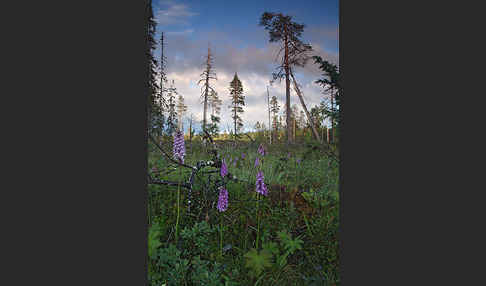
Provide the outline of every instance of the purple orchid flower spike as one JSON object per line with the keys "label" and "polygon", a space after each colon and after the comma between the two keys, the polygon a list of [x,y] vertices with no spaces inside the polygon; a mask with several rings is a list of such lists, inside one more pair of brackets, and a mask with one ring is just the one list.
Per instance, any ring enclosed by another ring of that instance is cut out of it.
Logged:
{"label": "purple orchid flower spike", "polygon": [[186,154],[184,139],[184,136],[182,132],[179,131],[178,130],[174,136],[173,151],[173,155],[175,159],[179,160],[180,163],[184,163],[184,158]]}
{"label": "purple orchid flower spike", "polygon": [[219,194],[217,208],[219,212],[223,212],[227,210],[228,204],[228,194],[227,190],[223,187],[222,187]]}
{"label": "purple orchid flower spike", "polygon": [[257,167],[259,164],[259,159],[260,158],[256,157],[254,167]]}
{"label": "purple orchid flower spike", "polygon": [[265,155],[265,150],[263,146],[263,144],[260,144],[259,148],[258,149],[258,153],[263,156]]}
{"label": "purple orchid flower spike", "polygon": [[268,192],[268,190],[264,182],[264,178],[262,170],[257,173],[256,180],[256,192],[261,194],[262,195],[267,196]]}
{"label": "purple orchid flower spike", "polygon": [[245,154],[243,152],[241,155],[242,160],[243,159],[245,159]]}
{"label": "purple orchid flower spike", "polygon": [[228,170],[224,159],[222,161],[221,171],[221,175],[223,178],[228,174]]}

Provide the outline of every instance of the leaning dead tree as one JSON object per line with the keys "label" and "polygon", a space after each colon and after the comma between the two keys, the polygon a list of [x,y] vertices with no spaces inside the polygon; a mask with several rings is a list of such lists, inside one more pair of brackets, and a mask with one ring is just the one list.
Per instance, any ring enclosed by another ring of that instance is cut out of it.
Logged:
{"label": "leaning dead tree", "polygon": [[202,129],[206,131],[207,117],[208,102],[209,94],[209,90],[214,91],[214,89],[210,86],[209,79],[217,80],[216,75],[213,69],[213,59],[209,45],[208,47],[208,52],[205,64],[205,69],[201,75],[200,74],[201,78],[198,82],[199,85],[202,81],[203,85],[201,88],[201,98],[203,101],[204,106],[203,115],[203,124]]}
{"label": "leaning dead tree", "polygon": [[313,133],[314,138],[315,138],[321,143],[323,143],[324,150],[329,157],[333,160],[339,163],[340,162],[339,157],[337,150],[326,141],[321,140],[318,133],[314,122],[312,117],[308,111],[303,99],[303,96],[298,85],[292,72],[291,70],[291,75],[293,80],[294,86],[294,88],[299,97],[300,101],[305,112]]}
{"label": "leaning dead tree", "polygon": [[291,76],[293,81],[293,85],[296,92],[300,100],[300,102],[303,108],[309,122],[314,138],[320,142],[322,142],[322,141],[316,128],[312,118],[306,106],[301,92],[298,84],[297,83],[292,71],[290,71]]}

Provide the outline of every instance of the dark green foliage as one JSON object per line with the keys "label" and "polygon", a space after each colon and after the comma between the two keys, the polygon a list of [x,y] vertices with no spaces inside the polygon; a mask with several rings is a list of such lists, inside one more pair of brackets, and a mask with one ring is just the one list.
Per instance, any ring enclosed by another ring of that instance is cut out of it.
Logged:
{"label": "dark green foliage", "polygon": [[234,132],[233,134],[237,135],[243,125],[243,120],[240,115],[244,112],[242,107],[245,105],[243,93],[243,88],[242,84],[237,75],[236,72],[233,79],[230,83],[230,87],[231,105],[230,105],[232,117],[234,124]]}
{"label": "dark green foliage", "polygon": [[[304,66],[309,58],[308,52],[312,51],[312,47],[308,44],[302,42],[301,37],[306,25],[297,23],[292,21],[292,16],[284,15],[281,13],[264,12],[260,19],[259,25],[262,26],[269,31],[269,42],[281,42],[285,45],[286,40],[288,43],[288,66]],[[281,61],[282,65],[277,68],[277,72],[273,74],[275,79],[281,79],[284,75],[284,71],[286,63],[283,57]],[[284,45],[280,50],[278,56],[285,49]]]}
{"label": "dark green foliage", "polygon": [[173,134],[177,129],[178,119],[177,120],[176,101],[176,95],[178,95],[177,91],[173,84],[175,84],[173,80],[171,86],[168,90],[168,109],[167,124],[166,131],[169,136]]}
{"label": "dark green foliage", "polygon": [[156,81],[157,67],[157,61],[154,56],[153,53],[156,47],[156,42],[154,37],[156,30],[156,23],[154,17],[152,6],[152,1],[150,0],[148,2],[147,10],[148,24],[146,31],[147,32],[146,37],[146,56],[148,63],[149,70],[148,71],[148,78],[149,94],[145,96],[147,96],[147,106],[148,110],[147,115],[147,132],[151,132],[153,130],[154,126],[152,119],[153,113],[157,114],[158,104],[157,106],[156,98],[157,92],[159,87]]}
{"label": "dark green foliage", "polygon": [[315,63],[319,65],[319,69],[323,72],[322,77],[314,82],[319,84],[327,91],[331,92],[331,98],[336,100],[332,103],[329,109],[326,104],[321,103],[321,109],[323,113],[330,117],[334,120],[339,124],[340,120],[340,108],[342,100],[342,90],[339,70],[338,70],[337,66],[323,59],[319,56],[313,56]]}
{"label": "dark green foliage", "polygon": [[219,129],[218,125],[220,122],[220,117],[213,115],[211,115],[211,123],[207,125],[207,131],[210,135],[215,136],[217,136],[219,133]]}
{"label": "dark green foliage", "polygon": [[[242,142],[236,148],[231,144],[221,144],[219,149],[223,158],[239,158],[236,166],[228,164],[228,171],[244,181],[240,182],[228,182],[229,203],[227,211],[223,213],[223,258],[219,257],[219,233],[221,214],[216,210],[217,190],[203,191],[203,186],[208,184],[208,176],[196,176],[192,197],[194,204],[189,212],[185,207],[181,211],[179,243],[174,240],[175,213],[174,209],[176,187],[149,185],[150,228],[154,232],[160,229],[158,239],[161,244],[149,242],[156,255],[149,258],[149,275],[152,285],[248,285],[268,286],[273,285],[339,285],[339,251],[338,231],[339,221],[338,166],[330,163],[326,156],[319,150],[303,144],[288,149],[282,144],[266,145],[267,153],[263,159],[262,168],[265,175],[265,182],[269,187],[269,196],[260,201],[260,227],[261,247],[256,249],[257,222],[255,215],[254,189],[256,172],[253,167],[259,142],[253,145]],[[195,142],[186,157],[186,163],[191,164],[208,158],[203,144]],[[149,161],[149,168],[156,166],[161,169],[167,164],[152,152]],[[177,172],[172,172],[160,178],[175,181],[181,177]],[[212,181],[221,176],[213,173]],[[186,202],[185,191],[180,201]],[[245,153],[245,158],[241,159],[241,153]],[[156,235],[148,234],[155,240]],[[302,159],[299,165],[296,159]]]}
{"label": "dark green foliage", "polygon": [[245,266],[249,268],[250,270],[250,276],[255,277],[259,276],[263,271],[264,269],[269,267],[272,265],[271,261],[271,257],[272,257],[271,253],[266,250],[265,249],[259,252],[255,249],[253,248],[243,256],[246,258],[246,262]]}

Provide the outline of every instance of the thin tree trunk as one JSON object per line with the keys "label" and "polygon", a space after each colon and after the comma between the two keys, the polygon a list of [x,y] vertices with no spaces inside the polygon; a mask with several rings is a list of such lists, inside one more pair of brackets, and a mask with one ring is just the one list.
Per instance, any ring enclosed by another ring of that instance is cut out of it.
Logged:
{"label": "thin tree trunk", "polygon": [[[332,87],[331,92],[331,110],[333,115],[335,114],[334,109],[334,90]],[[331,121],[332,133],[332,142],[334,143],[335,132],[334,131],[334,117],[335,116],[331,117],[332,123]]]}
{"label": "thin tree trunk", "polygon": [[236,145],[236,135],[237,133],[236,128],[237,120],[236,113],[237,115],[236,108],[236,103],[235,105],[235,110],[234,114],[235,112],[234,117],[235,115],[234,120],[234,141]]}
{"label": "thin tree trunk", "polygon": [[296,122],[295,118],[291,121],[293,121],[293,142],[296,142]]}
{"label": "thin tree trunk", "polygon": [[267,97],[268,113],[268,117],[269,121],[268,128],[270,134],[269,135],[269,139],[271,145],[272,143],[272,134],[271,130],[270,113],[269,96],[268,85],[267,87]]}
{"label": "thin tree trunk", "polygon": [[290,107],[290,84],[289,67],[288,56],[289,58],[288,37],[287,26],[285,23],[285,33],[284,40],[285,50],[284,65],[285,69],[286,85],[286,115],[287,113],[286,120],[286,129],[287,145],[291,144],[292,142],[291,129],[291,120],[290,116],[291,112]]}
{"label": "thin tree trunk", "polygon": [[204,104],[203,123],[203,130],[206,131],[206,125],[207,119],[206,115],[207,111],[207,101],[208,95],[209,79],[209,75],[210,71],[209,67],[210,61],[210,49],[208,46],[208,55],[207,59],[206,76],[205,87]]}
{"label": "thin tree trunk", "polygon": [[289,74],[291,74],[296,92],[297,93],[300,100],[302,106],[306,115],[311,126],[314,137],[320,142],[321,142],[321,140],[315,126],[311,116],[310,115],[305,104],[301,93],[294,76],[292,72]]}

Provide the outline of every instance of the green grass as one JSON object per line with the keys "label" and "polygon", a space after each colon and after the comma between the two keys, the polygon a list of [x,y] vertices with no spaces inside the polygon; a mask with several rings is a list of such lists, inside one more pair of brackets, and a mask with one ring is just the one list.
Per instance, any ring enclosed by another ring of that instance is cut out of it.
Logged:
{"label": "green grass", "polygon": [[[229,204],[226,212],[220,214],[215,208],[218,194],[216,190],[206,193],[202,191],[209,175],[196,176],[191,211],[187,211],[187,190],[181,188],[181,205],[179,223],[179,241],[175,241],[177,186],[148,185],[149,226],[152,231],[152,255],[149,259],[149,279],[153,285],[242,285],[339,285],[338,229],[339,223],[338,166],[334,163],[330,164],[325,154],[307,147],[303,144],[297,144],[289,149],[283,144],[265,145],[266,153],[261,168],[265,177],[265,183],[269,189],[269,196],[261,199],[259,203],[260,217],[259,249],[255,251],[257,234],[257,224],[255,186],[256,171],[254,165],[259,143],[247,141],[235,147],[230,144],[222,144],[219,151],[223,158],[238,158],[237,165],[229,164],[228,171],[246,182],[228,182],[227,187],[229,195]],[[186,142],[187,153],[185,163],[192,166],[199,160],[208,161],[210,157],[200,143],[194,142],[190,148]],[[149,169],[155,166],[160,170],[165,170],[167,163],[153,146],[149,146]],[[183,168],[182,177],[177,170],[158,178],[172,181],[187,180],[191,171]],[[222,215],[224,256],[220,257],[220,237],[221,216]],[[289,234],[290,240],[281,241],[278,234],[284,231]],[[217,173],[211,174],[212,178],[218,177]],[[246,155],[245,159],[240,158],[242,153]],[[298,242],[299,238],[302,242],[300,249]]]}

